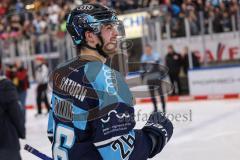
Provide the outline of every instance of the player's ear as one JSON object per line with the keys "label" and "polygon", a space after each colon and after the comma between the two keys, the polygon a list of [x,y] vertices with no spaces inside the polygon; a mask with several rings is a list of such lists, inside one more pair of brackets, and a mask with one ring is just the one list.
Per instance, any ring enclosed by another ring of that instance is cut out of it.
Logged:
{"label": "player's ear", "polygon": [[96,36],[93,32],[87,31],[86,30],[85,35],[86,42],[90,43],[94,43],[96,38],[94,37]]}

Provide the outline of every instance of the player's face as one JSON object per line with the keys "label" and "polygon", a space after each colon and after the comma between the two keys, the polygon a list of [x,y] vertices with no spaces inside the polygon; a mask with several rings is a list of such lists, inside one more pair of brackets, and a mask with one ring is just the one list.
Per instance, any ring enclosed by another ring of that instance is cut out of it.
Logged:
{"label": "player's face", "polygon": [[104,43],[103,47],[103,51],[109,55],[109,56],[115,54],[116,54],[117,50],[118,42],[117,43],[117,38],[119,34],[118,29],[117,30],[118,25],[112,24],[106,24],[102,26],[101,33]]}
{"label": "player's face", "polygon": [[152,53],[152,48],[150,46],[146,46],[145,51],[145,52],[147,55],[151,55]]}

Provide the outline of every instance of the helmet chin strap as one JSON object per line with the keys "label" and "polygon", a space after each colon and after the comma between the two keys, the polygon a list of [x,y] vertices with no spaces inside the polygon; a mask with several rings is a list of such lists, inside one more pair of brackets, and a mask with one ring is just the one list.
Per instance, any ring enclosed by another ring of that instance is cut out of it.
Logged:
{"label": "helmet chin strap", "polygon": [[100,39],[101,44],[98,43],[96,46],[96,48],[92,47],[87,44],[85,44],[86,47],[90,49],[95,50],[102,56],[105,58],[108,58],[108,56],[103,50],[104,42],[102,37],[100,36],[102,35],[98,35],[99,41]]}
{"label": "helmet chin strap", "polygon": [[101,45],[98,43],[96,46],[96,48],[100,55],[101,55],[105,58],[108,58],[108,56],[103,50],[104,43],[103,39],[101,35],[98,35],[99,40],[100,38]]}

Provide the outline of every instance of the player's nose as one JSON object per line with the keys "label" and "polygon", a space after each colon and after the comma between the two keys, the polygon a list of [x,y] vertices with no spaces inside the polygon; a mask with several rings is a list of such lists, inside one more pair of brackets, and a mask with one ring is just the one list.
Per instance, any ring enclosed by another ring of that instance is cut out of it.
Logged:
{"label": "player's nose", "polygon": [[118,28],[114,28],[112,34],[115,38],[116,37],[120,34],[119,33],[117,29]]}

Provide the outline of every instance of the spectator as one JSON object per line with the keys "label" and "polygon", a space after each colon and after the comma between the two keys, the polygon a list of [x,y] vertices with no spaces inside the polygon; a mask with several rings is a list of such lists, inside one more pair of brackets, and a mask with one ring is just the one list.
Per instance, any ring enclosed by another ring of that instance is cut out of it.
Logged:
{"label": "spectator", "polygon": [[1,2],[0,5],[0,17],[4,16],[5,15],[7,11],[6,6],[6,4]]}
{"label": "spectator", "polygon": [[181,6],[181,13],[186,17],[190,14],[188,13],[189,11],[188,12],[187,7],[185,3],[184,2]]}
{"label": "spectator", "polygon": [[[230,3],[229,9],[228,13],[229,11],[229,16],[232,18],[233,17],[235,21],[236,22],[239,22],[237,14],[238,14],[239,9],[239,5],[237,1],[236,0],[232,0]],[[235,24],[237,25],[235,27],[238,28],[238,23]],[[233,27],[235,26],[231,26]]]}
{"label": "spectator", "polygon": [[64,8],[60,11],[59,15],[59,19],[62,20],[66,20],[69,12],[71,11],[69,10],[71,10],[69,5],[67,4],[66,4],[62,7]]}
{"label": "spectator", "polygon": [[[181,95],[181,87],[179,75],[180,74],[181,64],[182,63],[181,56],[180,54],[176,53],[172,45],[169,45],[168,48],[168,52],[166,56],[166,65],[169,69],[169,75],[171,83],[175,86],[177,85],[177,87],[176,87],[179,95],[180,93]],[[172,94],[175,95],[176,93],[175,87]]]}
{"label": "spectator", "polygon": [[204,4],[203,0],[197,0],[196,5],[195,3],[196,9],[197,12],[205,10],[204,9]]}
{"label": "spectator", "polygon": [[145,8],[149,6],[150,0],[140,0],[139,4],[141,5],[138,5],[142,8]]}
{"label": "spectator", "polygon": [[42,26],[43,28],[43,23],[41,23],[42,19],[42,18],[39,12],[37,13],[36,14],[36,19],[33,20],[33,23],[35,34],[36,35],[38,36],[39,35],[42,33],[43,29]]}
{"label": "spectator", "polygon": [[57,26],[59,22],[58,19],[59,21],[59,16],[58,12],[59,14],[61,10],[58,4],[56,2],[55,4],[53,0],[52,2],[51,0],[50,5],[48,8],[49,21],[51,25],[51,29],[55,31],[57,28]]}
{"label": "spectator", "polygon": [[25,69],[22,62],[21,61],[17,61],[16,64],[16,77],[18,80],[17,90],[18,92],[21,104],[22,108],[23,106],[22,110],[24,111],[24,117],[25,119],[26,111],[25,107],[26,105],[27,90],[30,86],[28,76],[27,69]]}
{"label": "spectator", "polygon": [[184,15],[180,13],[179,15],[179,19],[177,23],[178,28],[177,29],[177,37],[184,37],[186,34],[185,28]]}
{"label": "spectator", "polygon": [[181,6],[181,4],[182,4],[184,0],[162,0],[163,2],[162,3],[166,2],[167,1],[172,1],[170,2],[179,6]]}
{"label": "spectator", "polygon": [[213,6],[218,7],[220,4],[220,0],[206,0],[209,1]]}
{"label": "spectator", "polygon": [[[189,57],[188,53],[189,51],[188,47],[184,47],[182,55],[182,58],[183,70],[186,76],[187,74],[188,76],[189,64]],[[200,64],[199,59],[194,52],[191,53],[192,59],[193,67],[196,68],[200,67]]]}
{"label": "spectator", "polygon": [[166,104],[163,91],[161,82],[162,76],[161,70],[159,69],[160,57],[159,53],[153,51],[152,46],[148,44],[145,47],[145,51],[141,58],[142,69],[143,71],[142,78],[143,80],[147,79],[146,80],[149,90],[154,107],[154,112],[156,112],[158,111],[157,102],[155,95],[155,90],[157,90],[159,94],[161,100],[162,106],[162,110],[165,114],[166,110],[165,108]]}
{"label": "spectator", "polygon": [[[1,20],[0,21],[0,37],[2,33],[3,34],[5,31],[5,27]],[[0,38],[1,40],[1,36]]]}
{"label": "spectator", "polygon": [[205,32],[204,33],[208,34],[209,32],[208,28],[209,28],[210,25],[209,20],[214,18],[214,15],[212,7],[210,3],[206,3],[204,9],[204,24]]}
{"label": "spectator", "polygon": [[215,12],[214,13],[213,28],[214,32],[217,33],[223,32],[223,27],[221,23],[222,17],[222,15],[219,8],[215,8],[214,10]]}
{"label": "spectator", "polygon": [[[25,133],[24,118],[18,98],[17,91],[15,87],[11,82],[12,81],[7,80],[4,76],[0,75],[0,125],[2,129],[0,131],[0,159],[3,160],[21,160],[20,151],[20,145],[19,138],[25,138]],[[0,63],[0,73],[1,71],[1,62]],[[0,61],[1,61],[1,57],[0,56]]]}
{"label": "spectator", "polygon": [[11,32],[18,32],[22,31],[22,26],[20,22],[21,20],[19,15],[13,15],[11,18],[11,22],[10,26]]}
{"label": "spectator", "polygon": [[231,31],[232,27],[231,20],[231,18],[228,12],[226,10],[223,14],[223,16],[221,22],[220,22],[222,26],[224,32],[228,32]]}
{"label": "spectator", "polygon": [[195,13],[192,9],[189,13],[188,21],[189,21],[191,35],[197,35],[199,32],[198,24],[197,17],[195,14]]}
{"label": "spectator", "polygon": [[107,0],[100,0],[100,2],[101,4],[106,6],[111,7],[111,1]]}
{"label": "spectator", "polygon": [[19,15],[21,13],[24,7],[24,5],[21,0],[17,0],[17,2],[15,6],[16,11]]}
{"label": "spectator", "polygon": [[239,9],[239,5],[237,0],[232,0],[230,3],[230,12],[232,15],[236,15]]}
{"label": "spectator", "polygon": [[24,23],[22,31],[22,33],[24,37],[24,38],[28,39],[32,38],[31,37],[34,33],[34,27],[31,21],[27,20],[24,22]]}
{"label": "spectator", "polygon": [[171,32],[171,37],[179,37],[183,35],[185,35],[185,26],[184,21],[182,21],[179,19],[174,18],[170,18],[171,20],[170,19],[171,24],[170,22]]}
{"label": "spectator", "polygon": [[159,6],[159,0],[150,0],[149,3],[149,5],[147,6],[152,7]]}
{"label": "spectator", "polygon": [[185,1],[186,7],[186,9],[188,13],[187,16],[189,16],[190,12],[195,10],[195,4],[191,1],[193,0],[187,0]]}
{"label": "spectator", "polygon": [[68,14],[70,11],[70,6],[67,4],[65,4],[62,11],[60,12],[59,17],[59,31],[61,31],[57,34],[60,35],[65,36],[66,30],[67,32],[66,26],[66,22],[68,15]]}
{"label": "spectator", "polygon": [[36,80],[38,84],[37,89],[37,100],[36,98],[37,104],[37,114],[35,115],[36,117],[42,114],[42,102],[44,102],[48,112],[49,112],[50,106],[48,100],[47,94],[48,82],[48,68],[45,61],[43,57],[37,57],[36,62],[37,62],[36,75]]}
{"label": "spectator", "polygon": [[224,2],[221,2],[219,7],[222,14],[223,13],[227,11],[227,10],[226,6]]}

